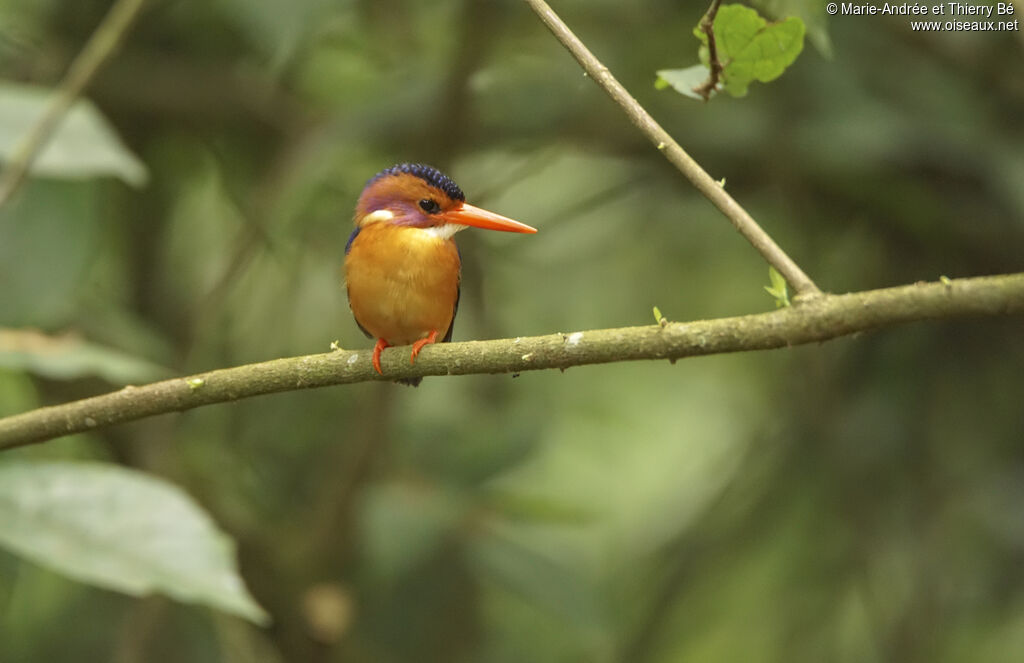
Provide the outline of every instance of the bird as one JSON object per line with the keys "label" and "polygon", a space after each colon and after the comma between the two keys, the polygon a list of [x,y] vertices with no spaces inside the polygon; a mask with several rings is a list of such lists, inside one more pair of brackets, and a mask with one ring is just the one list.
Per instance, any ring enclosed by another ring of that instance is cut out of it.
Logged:
{"label": "bird", "polygon": [[[354,228],[345,247],[344,274],[349,305],[358,327],[368,338],[376,339],[371,362],[377,373],[383,375],[380,360],[383,349],[393,346],[411,345],[410,365],[427,344],[451,341],[461,290],[461,257],[453,238],[456,233],[469,227],[520,233],[537,233],[536,228],[466,203],[464,193],[452,179],[434,167],[418,163],[401,163],[381,171],[368,180],[357,201],[354,217]],[[396,382],[416,387],[423,378],[406,378]]]}

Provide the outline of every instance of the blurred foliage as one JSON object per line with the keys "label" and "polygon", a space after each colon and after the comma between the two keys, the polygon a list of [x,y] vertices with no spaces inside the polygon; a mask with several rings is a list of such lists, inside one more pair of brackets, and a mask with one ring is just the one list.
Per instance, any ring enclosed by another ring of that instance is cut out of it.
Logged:
{"label": "blurred foliage", "polygon": [[[96,459],[143,471],[185,489],[236,542],[245,583],[274,621],[265,629],[208,610],[158,598],[137,599],[76,583],[22,558],[0,552],[0,661],[840,661],[1017,661],[1024,655],[1024,490],[1024,351],[1020,318],[927,323],[786,351],[497,376],[427,379],[419,389],[373,384],[280,395],[170,415],[4,454],[0,466],[41,459]],[[763,263],[722,218],[677,175],[519,1],[182,0],[151,3],[88,99],[149,178],[139,189],[97,170],[83,178],[55,168],[33,178],[0,214],[0,328],[104,348],[89,370],[45,371],[23,359],[0,367],[0,415],[108,391],[126,380],[124,359],[182,374],[277,357],[369,345],[349,317],[338,271],[356,197],[367,177],[400,160],[428,161],[452,174],[474,202],[542,229],[531,238],[467,231],[458,237],[466,264],[456,341],[650,323],[654,303],[673,321],[767,311]],[[706,8],[658,0],[635,3],[565,0],[554,8],[651,112],[765,227],[822,287],[835,292],[1024,269],[1024,84],[1020,33],[911,33],[906,17],[825,17],[811,2],[761,2],[761,10],[799,5],[813,45],[784,75],[745,99],[694,104],[650,87],[654,70],[692,56],[692,29]],[[0,5],[0,109],[11,107],[14,86],[52,87],[108,8],[108,1],[1,0]],[[157,517],[140,502],[137,517]]]}
{"label": "blurred foliage", "polygon": [[[89,177],[111,175],[119,177],[129,184],[140,186],[146,182],[146,170],[136,157],[126,150],[92,104],[85,100],[79,100],[74,104],[32,164],[33,171],[41,175],[63,178]],[[43,113],[51,96],[49,89],[35,86],[0,84],[0,156],[5,161],[11,158],[20,141]]]}
{"label": "blurred foliage", "polygon": [[0,538],[5,545],[31,559],[80,580],[135,595],[159,591],[183,600],[203,602],[260,623],[267,619],[233,574],[233,550],[230,541],[216,530],[205,514],[181,491],[143,473],[104,463],[8,462],[0,465],[0,514],[4,523]]}
{"label": "blurred foliage", "polygon": [[0,329],[0,368],[13,369],[55,380],[69,380],[94,375],[114,384],[139,384],[169,377],[168,370],[155,365],[140,357],[123,353],[88,342],[69,334],[51,338],[33,329]]}

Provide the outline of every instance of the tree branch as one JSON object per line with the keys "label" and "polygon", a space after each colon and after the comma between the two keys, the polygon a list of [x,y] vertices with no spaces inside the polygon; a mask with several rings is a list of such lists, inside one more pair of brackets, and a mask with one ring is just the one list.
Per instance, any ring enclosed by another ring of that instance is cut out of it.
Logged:
{"label": "tree branch", "polygon": [[798,295],[809,296],[821,294],[819,288],[735,200],[679,145],[627,91],[543,0],[525,0],[557,38],[576,59],[591,78],[596,81],[626,113],[630,119],[683,175],[729,219],[734,226],[789,283]]}
{"label": "tree branch", "polygon": [[699,26],[706,36],[708,41],[709,63],[709,78],[699,86],[693,88],[694,93],[699,94],[706,103],[718,85],[723,67],[718,57],[716,40],[713,25],[722,0],[713,0],[710,7],[701,20]]}
{"label": "tree branch", "polygon": [[0,207],[4,206],[19,188],[36,158],[57,128],[60,122],[82,92],[113,53],[142,7],[145,0],[117,0],[82,50],[72,63],[43,114],[14,150],[8,165],[0,176]]}
{"label": "tree branch", "polygon": [[778,348],[816,342],[911,321],[974,315],[1004,315],[1024,312],[1024,274],[948,280],[842,295],[823,295],[798,306],[765,313],[703,321],[600,330],[519,338],[425,346],[415,365],[408,364],[408,348],[386,350],[381,358],[386,378],[375,373],[370,364],[370,351],[338,350],[322,354],[285,358],[163,381],[140,387],[129,386],[111,393],[0,419],[0,450],[152,416],[270,393],[370,381],[424,376],[509,373],[643,359],[676,359],[693,356]]}

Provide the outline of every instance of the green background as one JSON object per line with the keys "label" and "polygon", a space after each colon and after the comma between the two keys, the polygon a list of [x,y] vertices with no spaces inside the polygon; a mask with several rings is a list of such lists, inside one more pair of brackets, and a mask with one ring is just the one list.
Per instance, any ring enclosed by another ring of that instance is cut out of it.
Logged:
{"label": "green background", "polygon": [[[245,583],[275,621],[269,629],[163,598],[134,599],[74,582],[0,551],[0,661],[489,661],[1018,661],[1024,656],[1024,326],[1018,318],[923,323],[782,351],[507,375],[426,379],[420,388],[367,384],[282,394],[157,418],[5,454],[3,458],[90,458],[141,469],[182,486],[236,540]],[[397,161],[430,162],[454,176],[471,202],[540,228],[538,235],[461,232],[464,288],[455,341],[650,324],[653,304],[673,321],[770,311],[766,264],[635,129],[520,1],[183,0],[151,3],[88,95],[149,172],[143,184],[124,152],[105,175],[72,173],[74,161],[110,148],[84,143],[56,173],[31,180],[0,216],[0,327],[70,335],[68,355],[41,368],[33,351],[14,352],[0,372],[0,415],[160,378],[329,349],[371,347],[350,318],[339,273],[355,200],[368,177]],[[907,17],[825,17],[818,2],[769,3],[803,11],[810,43],[781,79],[705,105],[653,86],[656,71],[698,61],[692,29],[706,7],[670,1],[564,0],[553,6],[614,74],[690,153],[743,204],[823,289],[835,292],[1024,269],[1024,36],[1020,33],[914,33]],[[7,82],[54,85],[109,6],[101,1],[0,1],[0,76]]]}

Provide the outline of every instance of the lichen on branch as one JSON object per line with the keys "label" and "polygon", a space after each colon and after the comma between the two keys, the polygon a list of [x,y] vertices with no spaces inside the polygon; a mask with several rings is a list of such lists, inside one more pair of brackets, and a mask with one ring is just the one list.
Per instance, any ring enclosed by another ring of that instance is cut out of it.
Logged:
{"label": "lichen on branch", "polygon": [[391,348],[382,354],[383,378],[370,367],[370,350],[336,350],[322,354],[285,358],[166,380],[0,419],[0,450],[162,414],[271,393],[371,381],[430,376],[511,373],[626,361],[659,359],[674,360],[695,356],[780,348],[822,341],[911,321],[978,315],[992,316],[1024,313],[1024,273],[1000,276],[954,279],[841,295],[824,295],[773,312],[726,318],[483,341],[474,341],[426,346],[413,366],[408,362],[408,348]]}

